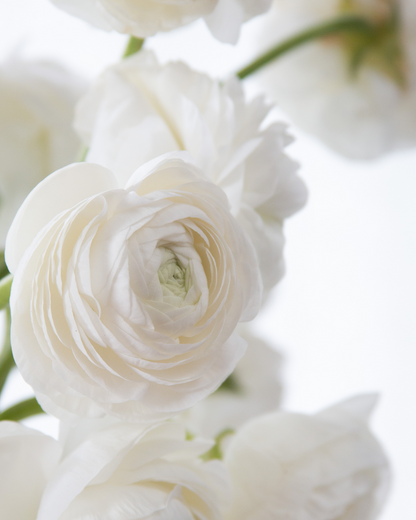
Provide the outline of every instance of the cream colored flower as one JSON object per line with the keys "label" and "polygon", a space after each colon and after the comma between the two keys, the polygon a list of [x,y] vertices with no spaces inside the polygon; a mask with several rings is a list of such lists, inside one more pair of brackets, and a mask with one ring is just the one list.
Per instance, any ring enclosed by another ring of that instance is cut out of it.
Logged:
{"label": "cream colored flower", "polygon": [[315,135],[337,152],[354,159],[373,159],[391,151],[416,146],[416,4],[410,0],[275,0],[271,13],[258,24],[258,37],[259,50],[269,48],[286,37],[321,22],[345,14],[355,14],[363,16],[386,27],[382,36],[366,47],[358,33],[324,38],[317,42],[308,44],[282,57],[258,74],[259,82],[287,113],[296,125]]}
{"label": "cream colored flower", "polygon": [[230,441],[224,460],[231,477],[233,489],[233,504],[225,516],[225,520],[375,520],[385,500],[390,474],[385,454],[367,426],[368,417],[375,403],[374,396],[361,396],[341,403],[312,416],[286,413],[274,413],[255,419],[244,426]]}
{"label": "cream colored flower", "polygon": [[215,390],[232,371],[245,350],[245,342],[234,333],[238,322],[252,319],[258,311],[261,298],[261,284],[254,250],[249,239],[229,211],[225,195],[194,166],[185,152],[160,157],[137,170],[123,190],[110,170],[100,166],[82,163],[69,166],[48,177],[29,195],[16,216],[7,239],[6,262],[14,277],[11,297],[13,354],[23,376],[34,389],[39,401],[48,412],[64,418],[72,414],[93,417],[109,414],[130,421],[153,421],[171,416],[188,408]]}
{"label": "cream colored flower", "polygon": [[104,165],[120,175],[123,183],[142,163],[163,153],[175,150],[187,150],[205,174],[226,193],[233,214],[246,230],[255,246],[265,288],[269,290],[278,282],[284,273],[283,250],[284,242],[283,221],[302,207],[306,200],[306,188],[297,174],[298,165],[285,154],[285,148],[291,141],[283,124],[275,123],[263,129],[264,121],[271,108],[261,97],[247,103],[240,83],[234,79],[223,85],[205,75],[195,72],[182,63],[171,63],[162,67],[151,52],[142,52],[105,71],[78,105],[75,125],[84,141],[90,148],[89,161]]}
{"label": "cream colored flower", "polygon": [[191,433],[214,438],[226,429],[238,429],[246,422],[255,417],[268,412],[276,410],[280,404],[282,394],[281,369],[282,359],[280,354],[272,347],[264,341],[251,333],[247,325],[240,325],[237,330],[238,334],[247,341],[248,348],[245,354],[229,377],[219,389],[186,412],[180,416]]}
{"label": "cream colored flower", "polygon": [[238,37],[242,23],[259,14],[266,12],[270,7],[272,0],[177,0],[173,1],[161,0],[51,0],[55,5],[75,16],[79,17],[104,30],[112,30],[133,35],[140,38],[151,36],[160,31],[168,31],[187,24],[199,18],[204,18],[213,36],[226,43],[237,43]]}
{"label": "cream colored flower", "polygon": [[183,426],[167,422],[145,429],[129,424],[88,425],[81,422],[79,426],[66,432],[63,459],[50,478],[42,498],[37,520],[180,520],[222,520],[221,510],[229,499],[229,484],[225,469],[220,461],[203,462],[199,457],[212,446],[211,442],[197,439],[190,441],[186,440]]}
{"label": "cream colored flower", "polygon": [[30,191],[45,177],[57,169],[75,160],[81,143],[72,128],[75,104],[84,89],[80,80],[54,63],[33,62],[11,58],[0,66],[0,248],[4,249],[7,232],[18,209]]}
{"label": "cream colored flower", "polygon": [[45,435],[14,422],[6,421],[0,421],[0,508],[2,520],[35,520],[43,492],[50,477],[55,469],[61,454],[61,448],[57,441]]}

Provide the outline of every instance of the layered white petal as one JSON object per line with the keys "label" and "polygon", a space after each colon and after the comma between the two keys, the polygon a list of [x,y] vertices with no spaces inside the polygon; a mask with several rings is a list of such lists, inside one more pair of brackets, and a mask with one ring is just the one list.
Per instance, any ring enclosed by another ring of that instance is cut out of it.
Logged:
{"label": "layered white petal", "polygon": [[346,520],[372,520],[377,517],[385,500],[390,476],[389,466],[382,448],[367,426],[368,417],[375,403],[375,396],[361,396],[336,405],[313,416],[284,413],[269,414],[247,423],[230,441],[225,458],[225,464],[230,473],[233,487],[233,505],[225,516],[227,520]]}
{"label": "layered white petal", "polygon": [[19,207],[30,191],[44,178],[57,169],[75,160],[81,143],[72,128],[74,106],[85,87],[78,78],[54,63],[25,61],[14,56],[0,65],[0,244],[0,248],[4,248],[7,231]]}
{"label": "layered white petal", "polygon": [[198,458],[212,446],[212,442],[200,440],[186,441],[184,426],[165,422],[149,428],[123,423],[110,423],[104,425],[92,422],[85,426],[82,422],[76,427],[67,429],[64,438],[65,456],[59,466],[51,476],[42,498],[37,520],[116,520],[122,518],[126,520],[137,520],[141,519],[162,520],[202,518],[208,520],[220,520],[222,510],[229,499],[229,485],[225,470],[219,461],[205,462]]}
{"label": "layered white petal", "polygon": [[257,26],[259,51],[267,49],[281,40],[318,23],[341,16],[341,6],[348,6],[348,12],[380,21],[390,15],[388,10],[392,7],[398,11],[398,23],[388,41],[379,40],[379,46],[363,53],[364,59],[354,74],[351,70],[351,52],[342,37],[324,38],[289,53],[259,72],[257,79],[272,98],[277,100],[296,125],[315,135],[334,150],[352,159],[373,159],[392,151],[416,146],[416,47],[415,43],[416,13],[414,2],[410,0],[355,0],[344,4],[336,0],[275,0],[271,13]]}
{"label": "layered white petal", "polygon": [[236,43],[238,38],[241,24],[252,17],[265,12],[270,8],[271,0],[177,0],[173,1],[157,0],[51,0],[55,5],[75,16],[79,17],[104,30],[114,30],[141,38],[152,36],[160,31],[168,31],[190,23],[200,18],[205,18],[206,22],[214,37],[228,43]]}
{"label": "layered white petal", "polygon": [[3,420],[0,424],[0,502],[1,517],[5,520],[25,519],[30,520],[35,520],[42,495],[48,480],[55,469],[61,453],[61,448],[56,440],[16,423]]}
{"label": "layered white petal", "polygon": [[247,103],[240,83],[235,78],[223,85],[202,74],[196,73],[181,63],[171,63],[165,66],[160,66],[151,52],[142,52],[105,71],[78,105],[75,126],[90,149],[88,160],[105,166],[118,173],[123,183],[142,164],[162,153],[186,150],[208,178],[224,190],[233,213],[250,236],[255,246],[265,286],[268,290],[279,281],[284,272],[283,251],[284,240],[282,231],[284,219],[296,212],[305,204],[307,196],[305,186],[297,174],[298,165],[285,154],[285,147],[291,142],[284,125],[276,123],[264,128],[264,121],[271,109],[261,97]]}
{"label": "layered white petal", "polygon": [[226,197],[219,188],[207,180],[199,169],[188,161],[188,156],[182,152],[164,156],[145,165],[133,175],[125,189],[115,189],[116,181],[111,171],[97,165],[77,164],[60,170],[40,184],[23,205],[10,234],[6,259],[17,263],[11,295],[13,353],[22,375],[33,387],[41,405],[49,412],[64,419],[73,416],[97,417],[108,414],[133,421],[153,421],[170,416],[190,407],[215,390],[230,374],[245,350],[245,342],[234,333],[237,322],[252,319],[257,312],[261,301],[261,286],[255,252],[247,236],[229,211]]}
{"label": "layered white petal", "polygon": [[276,410],[280,404],[282,392],[281,371],[282,357],[276,350],[258,337],[252,335],[247,326],[240,325],[236,331],[247,341],[247,351],[225,383],[214,393],[206,398],[188,411],[181,415],[181,420],[185,422],[189,431],[200,435],[214,438],[226,429],[238,429],[246,422],[255,417],[268,412]]}

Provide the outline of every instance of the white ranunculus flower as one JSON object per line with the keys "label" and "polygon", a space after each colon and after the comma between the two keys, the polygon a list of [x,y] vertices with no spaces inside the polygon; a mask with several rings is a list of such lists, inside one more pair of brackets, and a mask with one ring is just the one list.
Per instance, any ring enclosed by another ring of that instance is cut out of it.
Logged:
{"label": "white ranunculus flower", "polygon": [[[372,159],[391,151],[416,146],[416,3],[412,0],[351,0],[345,3],[338,0],[275,0],[271,13],[257,25],[259,47],[264,50],[293,34],[313,25],[346,13],[362,15],[378,21],[391,20],[390,27],[373,47],[369,47],[359,56],[362,45],[357,34],[334,36],[309,44],[289,53],[268,66],[257,75],[259,82],[287,113],[296,125],[315,135],[337,152],[354,159]],[[352,67],[354,56],[359,61],[354,73]],[[399,17],[396,24],[392,17],[396,9]]]}
{"label": "white ranunculus flower", "polygon": [[282,254],[284,239],[282,229],[284,220],[302,207],[306,200],[306,188],[297,174],[298,165],[285,154],[285,147],[291,142],[283,124],[276,123],[264,128],[264,120],[270,111],[263,98],[257,98],[250,102],[246,101],[240,84],[235,78],[223,85],[219,82],[192,70],[183,63],[171,63],[162,67],[151,52],[142,52],[108,69],[78,104],[75,125],[84,141],[90,148],[88,160],[105,166],[121,175],[123,183],[138,166],[159,155],[174,150],[187,150],[205,174],[227,194],[233,215],[238,219],[250,236],[256,249],[265,288],[270,289],[282,276],[284,269]]}
{"label": "white ranunculus flower", "polygon": [[114,174],[102,166],[83,163],[68,166],[48,177],[32,191],[18,212],[7,238],[6,262],[14,277],[11,297],[13,354],[23,376],[33,388],[41,404],[49,413],[63,418],[70,414],[92,417],[108,414],[130,421],[152,421],[184,411],[215,390],[229,375],[245,351],[245,342],[233,332],[239,321],[251,320],[258,311],[261,299],[261,283],[254,249],[244,231],[228,210],[226,197],[219,188],[207,180],[185,152],[166,154],[137,170],[123,190]]}
{"label": "white ranunculus flower", "polygon": [[186,424],[190,432],[207,437],[215,437],[227,429],[237,429],[249,420],[257,416],[277,409],[281,401],[282,387],[280,371],[282,362],[281,355],[263,340],[251,334],[247,326],[240,325],[237,330],[238,334],[246,340],[248,345],[246,353],[238,363],[234,371],[218,390],[180,416]]}
{"label": "white ranunculus flower", "polygon": [[127,0],[51,0],[55,5],[75,16],[79,17],[104,30],[114,30],[141,38],[149,37],[160,31],[169,31],[173,29],[190,23],[199,18],[204,19],[213,36],[223,42],[235,44],[237,42],[242,24],[255,16],[265,12],[270,8],[272,0]]}
{"label": "white ranunculus flower", "polygon": [[2,421],[0,425],[0,515],[3,520],[36,520],[37,513],[42,494],[49,479],[58,462],[61,453],[61,449],[57,441],[37,431],[32,430],[14,422]]}
{"label": "white ranunculus flower", "polygon": [[375,405],[374,396],[361,396],[341,403],[312,416],[289,413],[274,413],[255,419],[243,427],[231,440],[227,449],[224,461],[231,477],[233,489],[233,504],[225,516],[225,520],[375,520],[386,497],[390,473],[385,454],[367,426],[368,417]]}
{"label": "white ranunculus flower", "polygon": [[72,128],[75,104],[84,89],[82,83],[78,79],[56,64],[44,62],[32,62],[11,58],[0,66],[0,249],[4,249],[7,232],[18,209],[30,191],[49,174],[75,160],[80,144],[78,137]]}
{"label": "white ranunculus flower", "polygon": [[42,499],[37,520],[197,520],[222,520],[221,511],[229,500],[229,483],[225,469],[220,461],[203,462],[199,457],[212,446],[212,442],[197,439],[190,441],[185,439],[185,431],[182,425],[166,422],[146,429],[130,424],[115,424],[89,431],[81,424],[85,431],[73,430],[66,433],[66,446],[62,462],[50,478]]}

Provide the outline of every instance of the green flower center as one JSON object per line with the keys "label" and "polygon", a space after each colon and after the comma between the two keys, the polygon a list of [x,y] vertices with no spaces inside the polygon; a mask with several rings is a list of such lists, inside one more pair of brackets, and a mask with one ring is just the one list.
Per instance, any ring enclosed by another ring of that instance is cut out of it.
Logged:
{"label": "green flower center", "polygon": [[371,10],[362,6],[360,0],[340,0],[340,13],[345,14],[351,14],[362,15],[370,18],[374,25],[373,31],[365,32],[356,32],[346,33],[339,36],[348,60],[352,78],[356,77],[361,67],[370,67],[387,76],[403,88],[406,86],[406,63],[405,54],[402,42],[400,7],[397,0],[380,0],[372,6]]}
{"label": "green flower center", "polygon": [[158,271],[159,281],[161,285],[165,301],[167,301],[179,307],[185,300],[191,284],[189,268],[183,266],[173,252],[169,249],[165,249],[162,263]]}

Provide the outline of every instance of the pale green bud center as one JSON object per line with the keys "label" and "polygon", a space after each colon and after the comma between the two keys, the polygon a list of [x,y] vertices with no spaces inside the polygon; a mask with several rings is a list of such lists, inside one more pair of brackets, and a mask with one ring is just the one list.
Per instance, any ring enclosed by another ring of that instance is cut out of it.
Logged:
{"label": "pale green bud center", "polygon": [[161,265],[158,270],[158,276],[163,292],[165,301],[167,298],[170,303],[175,303],[178,307],[184,302],[191,284],[189,267],[184,267],[173,252],[169,249],[165,249],[163,259]]}

